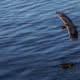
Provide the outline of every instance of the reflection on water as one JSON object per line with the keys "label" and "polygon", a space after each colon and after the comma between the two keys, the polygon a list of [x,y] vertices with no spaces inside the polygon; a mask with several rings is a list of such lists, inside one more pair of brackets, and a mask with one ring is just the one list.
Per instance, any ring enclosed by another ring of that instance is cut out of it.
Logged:
{"label": "reflection on water", "polygon": [[64,77],[66,80],[75,79],[76,77],[76,80],[80,79],[79,74],[79,64],[77,64],[69,70],[64,71],[59,65],[59,64],[73,62],[73,63],[78,62],[80,62],[79,55],[80,46],[79,45],[79,40],[75,41],[72,41],[68,39],[68,37],[67,30],[63,30],[56,28],[59,26],[64,24],[56,17],[56,11],[62,11],[66,13],[72,20],[77,26],[77,30],[79,31],[80,30],[79,25],[80,18],[79,14],[79,3],[80,1],[74,1],[60,0],[62,1],[54,0],[39,0],[41,1],[33,0],[16,0],[18,1],[12,0],[4,0],[0,2],[0,79],[3,80],[26,80],[64,80]]}

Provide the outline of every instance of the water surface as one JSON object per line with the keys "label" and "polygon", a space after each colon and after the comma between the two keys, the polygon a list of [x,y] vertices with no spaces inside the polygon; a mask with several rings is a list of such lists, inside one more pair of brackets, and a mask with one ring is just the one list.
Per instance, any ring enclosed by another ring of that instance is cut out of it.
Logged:
{"label": "water surface", "polygon": [[78,64],[74,65],[71,69],[67,69],[65,72],[59,65],[60,64],[73,62],[74,63],[80,62],[80,38],[80,36],[78,40],[74,41],[69,40],[67,32],[67,30],[58,29],[57,27],[63,24],[56,15],[56,11],[62,11],[66,13],[77,26],[78,33],[80,30],[80,7],[80,1],[66,0],[38,0],[3,0],[1,1],[0,2],[0,80],[65,80],[72,80],[70,79],[76,80],[80,79],[79,74],[80,74],[80,70],[79,68],[80,64]]}

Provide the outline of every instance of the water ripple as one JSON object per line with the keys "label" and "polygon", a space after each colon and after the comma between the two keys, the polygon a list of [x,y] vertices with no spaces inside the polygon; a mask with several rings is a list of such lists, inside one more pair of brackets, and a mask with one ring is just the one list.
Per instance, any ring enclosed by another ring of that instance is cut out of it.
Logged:
{"label": "water ripple", "polygon": [[[79,42],[80,36],[78,40],[74,41],[69,40],[68,34],[66,28],[65,30],[59,29],[56,27],[64,24],[56,17],[56,11],[62,11],[68,15],[75,24],[77,27],[78,33],[80,30],[79,25],[79,13],[79,3],[80,1],[66,0],[56,1],[58,0],[38,0],[40,1],[34,0],[10,0],[1,0],[0,5],[0,79],[3,80],[17,80],[15,79],[24,80],[59,80],[64,80],[65,77],[68,80],[70,80],[74,74],[75,75],[73,79],[77,78],[76,80],[78,80],[78,78],[79,77],[75,77],[77,72],[77,75],[79,70],[79,67],[77,71],[76,71],[75,66],[71,69],[73,73],[75,70],[76,72],[76,73],[70,74],[71,76],[68,74],[70,70],[67,70],[65,74],[63,70],[63,69],[60,68],[59,64],[73,62],[73,63],[80,62],[79,55],[80,49],[79,45],[80,41]],[[60,76],[61,74],[61,77],[57,77]],[[60,74],[58,73],[61,72]]]}

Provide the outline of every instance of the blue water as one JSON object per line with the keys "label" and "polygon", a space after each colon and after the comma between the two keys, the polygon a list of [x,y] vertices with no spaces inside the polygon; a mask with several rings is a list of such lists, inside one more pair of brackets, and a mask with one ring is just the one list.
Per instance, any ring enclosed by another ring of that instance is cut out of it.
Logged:
{"label": "blue water", "polygon": [[78,37],[79,36],[78,40],[74,41],[69,40],[68,34],[66,28],[65,30],[59,29],[57,27],[64,24],[60,21],[60,20],[56,15],[56,11],[61,11],[66,13],[71,19],[77,27],[78,32],[80,32],[80,1],[78,0],[38,0],[1,0],[0,3],[0,80],[65,80],[71,80],[71,79],[75,80],[79,80],[80,78],[80,64],[76,64],[70,69],[65,70],[61,68],[60,64],[67,63],[76,63],[80,62],[80,37],[78,33]]}

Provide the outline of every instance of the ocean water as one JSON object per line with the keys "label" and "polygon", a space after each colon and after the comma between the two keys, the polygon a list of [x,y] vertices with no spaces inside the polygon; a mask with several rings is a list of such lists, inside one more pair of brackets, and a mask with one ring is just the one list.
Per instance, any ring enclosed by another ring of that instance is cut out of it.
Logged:
{"label": "ocean water", "polygon": [[80,32],[80,1],[78,0],[73,1],[73,0],[29,0],[1,0],[0,3],[0,80],[65,80],[71,80],[71,79],[75,80],[79,80],[80,78],[80,64],[76,64],[70,69],[65,70],[61,68],[60,64],[67,63],[80,63],[80,38],[79,34],[78,35],[79,36],[78,40],[73,41],[69,40],[68,34],[66,29],[62,30],[57,28],[59,26],[64,24],[60,21],[60,20],[56,15],[56,11],[60,11],[64,12],[67,16],[69,16],[74,23],[77,27],[78,33],[79,33]]}

